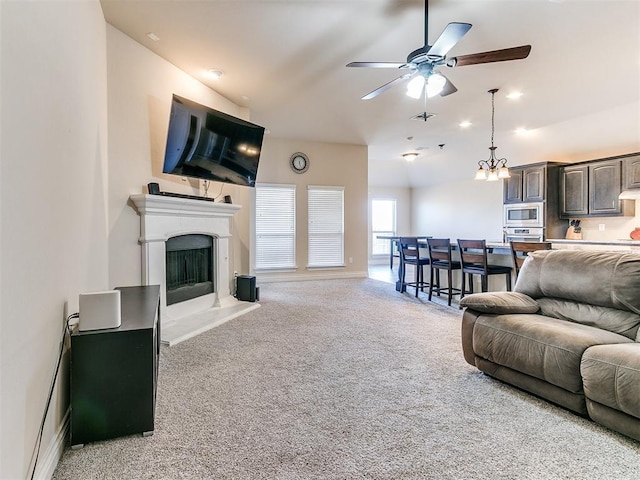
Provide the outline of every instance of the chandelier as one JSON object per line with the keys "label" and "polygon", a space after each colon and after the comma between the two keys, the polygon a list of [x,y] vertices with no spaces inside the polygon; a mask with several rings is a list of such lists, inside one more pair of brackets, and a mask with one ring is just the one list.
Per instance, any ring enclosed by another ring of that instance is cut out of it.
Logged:
{"label": "chandelier", "polygon": [[482,160],[478,162],[479,167],[474,180],[479,180],[496,181],[505,178],[510,178],[508,167],[506,165],[507,161],[506,158],[496,159],[495,154],[496,147],[494,145],[494,118],[495,114],[494,97],[498,89],[492,89],[488,91],[492,96],[492,108],[491,131],[491,139],[490,156],[488,160]]}

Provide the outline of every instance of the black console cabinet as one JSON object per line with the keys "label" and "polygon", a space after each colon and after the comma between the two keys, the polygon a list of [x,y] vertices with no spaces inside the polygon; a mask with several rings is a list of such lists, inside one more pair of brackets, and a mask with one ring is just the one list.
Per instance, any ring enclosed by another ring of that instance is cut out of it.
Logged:
{"label": "black console cabinet", "polygon": [[78,332],[77,326],[71,335],[71,447],[80,447],[86,443],[130,434],[141,433],[145,435],[153,433],[159,354],[160,350],[159,285],[117,288],[121,291],[121,326],[116,328]]}

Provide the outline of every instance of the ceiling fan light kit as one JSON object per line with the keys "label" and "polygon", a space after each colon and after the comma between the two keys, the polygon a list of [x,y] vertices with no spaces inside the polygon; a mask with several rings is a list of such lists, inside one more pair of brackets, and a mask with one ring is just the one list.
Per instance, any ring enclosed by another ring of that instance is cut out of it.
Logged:
{"label": "ceiling fan light kit", "polygon": [[507,162],[506,158],[497,159],[495,156],[495,150],[498,148],[494,146],[494,133],[495,129],[494,124],[495,110],[494,97],[498,89],[492,89],[487,92],[491,93],[492,99],[491,133],[491,139],[490,156],[488,160],[482,160],[477,163],[479,167],[476,173],[475,180],[499,181],[499,179],[510,178],[510,174],[507,166]]}
{"label": "ceiling fan light kit", "polygon": [[410,80],[407,86],[407,95],[418,100],[424,91],[427,97],[432,97],[437,95],[444,96],[457,92],[457,88],[440,72],[434,69],[445,66],[451,68],[469,65],[489,63],[523,59],[529,55],[532,46],[528,45],[447,58],[447,54],[462,38],[471,28],[472,24],[456,22],[449,23],[440,35],[432,45],[428,45],[428,0],[425,0],[424,27],[424,46],[413,51],[407,57],[406,62],[350,62],[347,67],[389,68],[410,70],[409,72],[388,82],[362,97],[365,100],[372,99],[394,86],[406,80]]}

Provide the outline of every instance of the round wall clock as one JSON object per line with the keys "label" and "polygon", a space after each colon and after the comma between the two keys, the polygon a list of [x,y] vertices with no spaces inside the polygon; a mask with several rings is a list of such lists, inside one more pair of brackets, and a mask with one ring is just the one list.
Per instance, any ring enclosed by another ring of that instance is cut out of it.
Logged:
{"label": "round wall clock", "polygon": [[299,152],[295,152],[290,158],[290,165],[293,171],[300,174],[306,172],[309,167],[309,159],[306,154]]}

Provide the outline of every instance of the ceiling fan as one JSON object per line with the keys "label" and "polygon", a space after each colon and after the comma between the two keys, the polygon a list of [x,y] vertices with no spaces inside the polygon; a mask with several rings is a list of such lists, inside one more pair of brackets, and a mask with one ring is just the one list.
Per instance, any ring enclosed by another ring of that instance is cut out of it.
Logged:
{"label": "ceiling fan", "polygon": [[426,89],[426,96],[431,97],[436,95],[445,96],[456,92],[457,88],[443,75],[435,69],[442,66],[452,67],[524,59],[529,55],[532,46],[528,45],[447,58],[446,55],[462,38],[471,28],[472,24],[454,22],[448,24],[432,46],[428,44],[428,0],[425,0],[424,30],[425,45],[409,54],[406,61],[401,63],[393,62],[351,62],[345,66],[350,67],[392,68],[409,70],[405,74],[381,86],[361,98],[367,100],[375,97],[405,80],[409,80],[407,87],[407,95],[415,98],[419,98]]}

